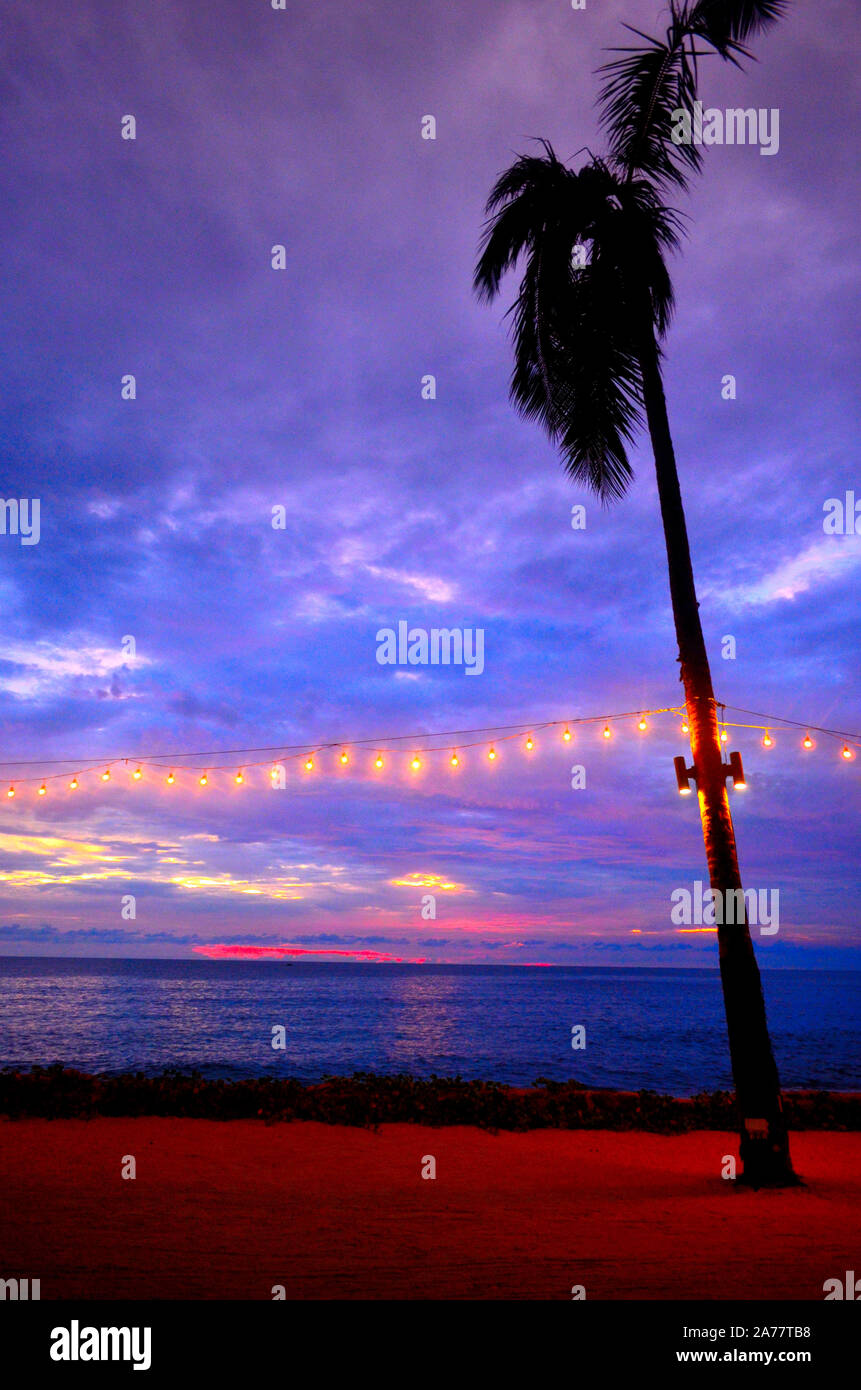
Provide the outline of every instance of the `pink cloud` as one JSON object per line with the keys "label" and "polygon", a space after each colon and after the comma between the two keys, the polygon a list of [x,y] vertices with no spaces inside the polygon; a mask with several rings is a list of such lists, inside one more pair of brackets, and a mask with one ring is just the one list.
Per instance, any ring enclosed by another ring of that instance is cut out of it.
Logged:
{"label": "pink cloud", "polygon": [[304,948],[285,945],[273,947],[235,944],[209,944],[193,947],[194,951],[210,958],[251,959],[293,957],[300,956],[323,957],[336,956],[372,962],[411,963],[415,964],[424,963],[426,958],[404,958],[387,953],[364,949],[324,949]]}

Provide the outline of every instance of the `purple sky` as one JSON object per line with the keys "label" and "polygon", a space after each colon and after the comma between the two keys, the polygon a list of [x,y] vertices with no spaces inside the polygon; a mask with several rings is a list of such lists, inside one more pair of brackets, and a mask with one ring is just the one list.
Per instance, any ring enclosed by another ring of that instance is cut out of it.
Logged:
{"label": "purple sky", "polygon": [[[651,456],[641,439],[630,496],[607,512],[568,483],[549,443],[507,403],[510,350],[501,305],[478,306],[469,287],[486,197],[498,172],[542,135],[567,159],[585,144],[599,153],[593,72],[627,21],[655,32],[665,23],[653,1],[469,0],[444,6],[292,0],[282,13],[263,0],[10,1],[4,20],[2,497],[41,499],[40,543],[0,535],[2,761],[353,740],[662,706],[681,697]],[[607,745],[593,729],[569,747],[545,734],[531,757],[509,742],[492,768],[477,748],[454,773],[438,758],[413,776],[401,757],[377,777],[365,752],[343,776],[329,757],[276,792],[259,769],[241,790],[216,773],[205,790],[117,770],[109,787],[92,773],[74,795],[60,781],[40,800],[31,784],[0,808],[0,952],[184,955],[213,944],[377,952],[412,959],[583,964],[710,964],[717,958],[713,934],[682,934],[670,923],[670,892],[706,875],[696,803],[676,796],[671,758],[686,748],[675,719],[641,737],[630,723]],[[823,7],[798,0],[743,75],[711,58],[702,67],[705,105],[779,108],[780,152],[714,146],[689,199],[690,236],[673,266],[679,307],[667,348],[666,382],[703,615],[720,700],[846,731],[860,729],[857,604],[861,538],[823,534],[823,502],[860,488],[853,405],[857,214],[856,17],[850,0]],[[733,732],[750,784],[734,805],[745,884],[780,892],[780,933],[757,942],[764,965],[857,965],[857,761],[843,764],[831,739],[805,754],[787,732],[767,754],[752,731]],[[483,628],[486,669],[379,666],[375,633],[404,620],[417,627]],[[123,374],[136,375],[137,400],[120,400]],[[436,920],[421,919],[421,893],[436,895]],[[571,530],[570,507],[586,504],[586,530]],[[571,789],[571,763],[586,766],[586,790]],[[119,138],[123,115],[136,116],[137,140]],[[724,374],[737,377],[737,400],[720,398]],[[436,376],[437,399],[421,400],[421,377]],[[437,118],[435,142],[419,134],[425,114]],[[736,637],[736,660],[721,659],[723,635]],[[286,246],[286,271],[269,264],[276,243]],[[135,921],[120,916],[126,894],[136,897]],[[286,529],[271,527],[274,506],[286,507]]]}

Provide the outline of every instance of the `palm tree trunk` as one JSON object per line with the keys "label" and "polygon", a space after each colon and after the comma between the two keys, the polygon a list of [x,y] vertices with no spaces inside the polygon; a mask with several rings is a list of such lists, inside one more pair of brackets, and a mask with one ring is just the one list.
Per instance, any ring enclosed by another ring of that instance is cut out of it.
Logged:
{"label": "palm tree trunk", "polygon": [[[711,887],[721,893],[721,903],[727,903],[727,892],[742,887],[725,777],[715,698],[699,614],[686,526],[655,338],[650,326],[640,353],[645,407],[654,456],[669,569],[670,587],[704,840]],[[742,921],[718,926],[719,959],[738,1115],[742,1180],[752,1185],[789,1185],[798,1181],[792,1169],[777,1072],[768,1031],[759,971],[745,913],[735,913]]]}

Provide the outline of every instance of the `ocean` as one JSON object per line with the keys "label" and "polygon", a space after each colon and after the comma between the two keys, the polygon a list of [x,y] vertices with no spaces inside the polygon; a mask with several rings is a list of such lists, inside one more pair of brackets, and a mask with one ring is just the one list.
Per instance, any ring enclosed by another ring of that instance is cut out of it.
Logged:
{"label": "ocean", "polygon": [[[0,957],[0,1067],[26,1068],[58,1061],[81,1070],[115,1074],[136,1069],[152,1075],[170,1066],[225,1079],[290,1076],[306,1080],[359,1071],[464,1077],[528,1085],[540,1077],[629,1089],[647,1088],[680,1096],[732,1086],[719,976],[713,969],[598,968],[347,964],[158,960],[100,960]],[[861,971],[765,971],[763,982],[774,1048],[784,1088],[861,1089]],[[272,1050],[273,1027],[285,1029],[286,1048]],[[572,1029],[585,1027],[585,1048],[572,1049]]]}

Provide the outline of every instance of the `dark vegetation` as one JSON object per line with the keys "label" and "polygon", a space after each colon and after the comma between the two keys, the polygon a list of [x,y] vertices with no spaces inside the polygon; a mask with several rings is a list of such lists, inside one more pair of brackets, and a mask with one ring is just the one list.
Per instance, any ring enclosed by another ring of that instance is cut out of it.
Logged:
{"label": "dark vegetation", "polygon": [[[28,1071],[0,1070],[0,1116],[7,1118],[88,1119],[99,1117],[161,1116],[217,1120],[258,1119],[268,1122],[300,1120],[369,1127],[395,1122],[444,1126],[467,1124],[495,1131],[546,1128],[640,1130],[672,1134],[696,1129],[733,1130],[735,1123],[734,1096],[729,1092],[718,1091],[681,1099],[646,1091],[591,1090],[574,1081],[558,1083],[540,1077],[532,1088],[518,1088],[497,1083],[449,1078],[357,1073],[349,1077],[327,1077],[317,1084],[276,1078],[230,1081],[206,1079],[199,1074],[168,1070],[154,1077],[139,1073],[115,1076],[86,1074],[57,1064]],[[786,1118],[790,1129],[861,1130],[861,1095],[806,1091],[784,1095]]]}

